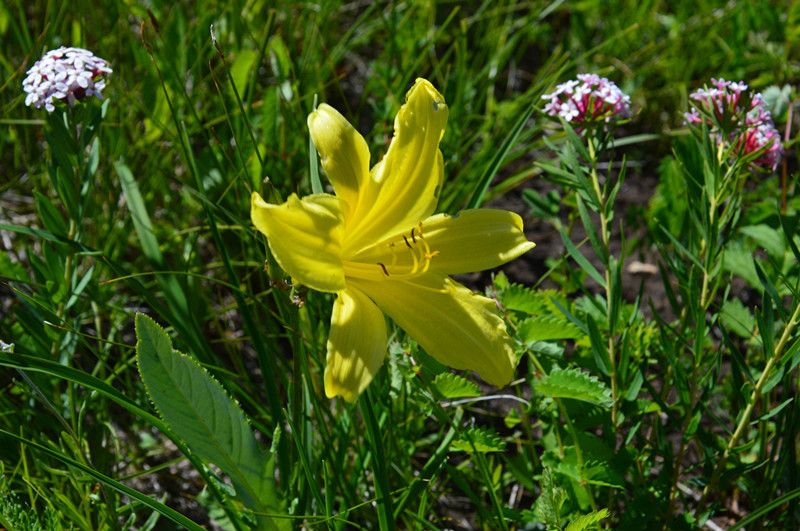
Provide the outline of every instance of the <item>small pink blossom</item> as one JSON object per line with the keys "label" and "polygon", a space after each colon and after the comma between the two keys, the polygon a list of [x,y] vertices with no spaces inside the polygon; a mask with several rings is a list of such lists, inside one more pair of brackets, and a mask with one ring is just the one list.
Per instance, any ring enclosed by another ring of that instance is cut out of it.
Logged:
{"label": "small pink blossom", "polygon": [[757,125],[749,127],[737,136],[734,142],[737,148],[742,150],[743,154],[747,154],[764,151],[759,157],[753,161],[753,164],[774,170],[777,168],[782,156],[782,147],[778,130],[770,123],[761,123]]}
{"label": "small pink blossom", "polygon": [[579,74],[576,80],[571,80],[558,85],[554,92],[541,96],[549,102],[545,105],[544,112],[551,116],[560,117],[569,122],[577,124],[597,123],[602,121],[607,123],[613,120],[630,116],[630,97],[621,91],[615,83],[595,74]]}
{"label": "small pink blossom", "polygon": [[62,47],[48,52],[27,71],[27,76],[23,81],[23,90],[27,94],[25,104],[37,108],[44,106],[48,112],[53,112],[57,101],[65,102],[71,105],[84,98],[93,96],[103,100],[102,90],[105,88],[106,76],[112,72],[108,62],[85,49],[72,47]]}
{"label": "small pink blossom", "polygon": [[690,94],[690,98],[696,102],[684,116],[687,123],[693,125],[705,123],[719,142],[726,140],[742,154],[747,155],[760,151],[764,151],[752,164],[774,170],[782,157],[782,149],[779,133],[775,127],[773,120],[760,93],[747,92],[748,85],[741,81],[735,82],[712,78],[710,87],[704,87]]}

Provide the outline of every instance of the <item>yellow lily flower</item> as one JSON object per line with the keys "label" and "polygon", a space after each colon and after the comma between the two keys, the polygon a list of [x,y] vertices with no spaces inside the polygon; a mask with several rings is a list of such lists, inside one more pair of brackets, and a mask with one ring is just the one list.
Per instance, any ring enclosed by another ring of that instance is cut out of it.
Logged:
{"label": "yellow lily flower", "polygon": [[453,368],[474,370],[488,382],[499,387],[511,381],[515,364],[514,347],[493,300],[476,294],[447,276],[493,268],[517,257],[535,246],[524,237],[521,218],[513,212],[489,209],[469,209],[456,216],[433,215],[443,179],[443,158],[438,148],[449,112],[441,94],[425,79],[417,79],[395,119],[395,135],[384,158],[369,171],[369,151],[365,140],[339,112],[324,104],[308,116],[308,125],[322,165],[337,195],[314,194],[299,198],[294,194],[282,205],[267,204],[257,192],[252,194],[251,217],[255,227],[266,236],[277,263],[298,282],[316,290],[338,294],[332,312],[324,380],[327,397],[339,395],[352,402],[366,388],[383,363],[388,342],[384,312],[436,359]]}

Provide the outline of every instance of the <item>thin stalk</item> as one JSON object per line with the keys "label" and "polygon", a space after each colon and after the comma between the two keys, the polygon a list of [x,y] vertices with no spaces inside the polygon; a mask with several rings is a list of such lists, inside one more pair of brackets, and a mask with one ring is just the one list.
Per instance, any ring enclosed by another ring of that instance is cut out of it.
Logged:
{"label": "thin stalk", "polygon": [[601,227],[601,236],[604,249],[604,272],[606,303],[606,317],[609,328],[609,334],[607,348],[610,366],[610,374],[612,398],[611,417],[613,429],[616,431],[618,412],[618,399],[617,368],[614,338],[611,330],[612,314],[612,299],[613,295],[612,278],[610,272],[610,234],[608,228],[608,220],[606,215],[607,199],[604,188],[601,188],[597,171],[597,157],[594,143],[591,139],[587,142],[590,158],[591,170],[590,174],[594,191],[597,197],[599,205],[598,213]]}
{"label": "thin stalk", "polygon": [[[692,419],[697,399],[697,390],[695,385],[697,378],[699,343],[692,358],[692,369],[689,381],[689,404],[681,424],[681,440],[674,464],[674,469],[669,490],[667,512],[663,529],[667,529],[677,496],[683,461],[689,442],[683,435]],[[709,251],[716,242],[716,237],[713,242],[709,240],[715,232],[714,225],[716,221],[717,197],[709,197],[708,219],[709,233],[702,242],[699,254],[703,264],[701,289],[699,305],[703,318],[696,326],[705,326],[705,318],[710,301],[709,286],[712,255]],[[683,314],[689,319],[689,312]]]}
{"label": "thin stalk", "polygon": [[711,478],[705,488],[698,506],[698,512],[702,510],[710,493],[714,490],[722,472],[733,450],[749,425],[756,404],[761,395],[762,390],[771,375],[772,370],[781,358],[785,347],[796,327],[800,318],[800,303],[795,309],[780,338],[760,377],[753,388],[748,405],[742,415],[734,432],[731,436],[722,455],[718,461],[712,473]]}
{"label": "thin stalk", "polygon": [[395,529],[393,515],[391,493],[389,489],[388,474],[386,467],[386,462],[379,425],[375,415],[371,394],[368,390],[359,401],[362,413],[367,429],[367,438],[370,444],[373,455],[372,463],[374,484],[377,504],[379,529],[383,531],[391,531]]}

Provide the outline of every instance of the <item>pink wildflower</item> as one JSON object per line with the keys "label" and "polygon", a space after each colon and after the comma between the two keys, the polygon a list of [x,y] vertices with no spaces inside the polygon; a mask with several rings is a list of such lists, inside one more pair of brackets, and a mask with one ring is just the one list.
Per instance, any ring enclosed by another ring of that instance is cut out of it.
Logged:
{"label": "pink wildflower", "polygon": [[551,116],[560,117],[569,122],[577,124],[588,124],[603,121],[607,123],[615,119],[626,117],[630,115],[630,97],[621,91],[615,83],[595,74],[579,74],[576,80],[571,80],[558,85],[554,92],[541,96],[549,102],[545,105],[544,112]]}
{"label": "pink wildflower", "polygon": [[782,149],[779,133],[775,127],[772,118],[760,93],[747,92],[748,86],[743,82],[735,82],[712,78],[712,87],[704,87],[690,94],[690,98],[696,102],[685,116],[687,124],[698,125],[705,122],[719,142],[727,141],[744,155],[764,151],[752,164],[774,170],[777,166],[782,155]]}

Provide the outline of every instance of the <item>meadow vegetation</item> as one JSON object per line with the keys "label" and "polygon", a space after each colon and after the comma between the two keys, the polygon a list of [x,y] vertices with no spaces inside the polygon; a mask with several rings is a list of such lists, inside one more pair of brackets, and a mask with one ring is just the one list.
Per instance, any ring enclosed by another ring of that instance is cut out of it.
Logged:
{"label": "meadow vegetation", "polygon": [[[69,2],[9,0],[0,4],[0,441],[0,528],[15,529],[563,529],[795,529],[800,527],[800,404],[796,403],[800,359],[800,199],[797,195],[796,85],[800,76],[800,4],[788,1],[565,1],[227,2],[84,0]],[[469,372],[446,368],[390,320],[386,360],[357,402],[325,398],[323,377],[334,296],[291,282],[250,218],[252,192],[274,201],[331,189],[307,125],[307,116],[323,102],[339,110],[365,138],[374,164],[386,152],[404,96],[420,76],[430,81],[445,99],[450,116],[440,146],[445,168],[437,213],[486,206],[517,211],[535,248],[501,269],[456,279],[495,300],[514,345],[516,366],[512,383],[498,390]],[[762,97],[780,134],[782,155],[774,168],[730,136],[730,123],[686,119],[695,92],[713,79],[741,80]],[[26,107],[22,84],[28,69],[47,51],[63,45],[85,47],[111,64],[103,99],[48,110]],[[586,71],[607,77],[630,97],[630,117],[593,127],[574,125],[546,115],[544,94]]]}

